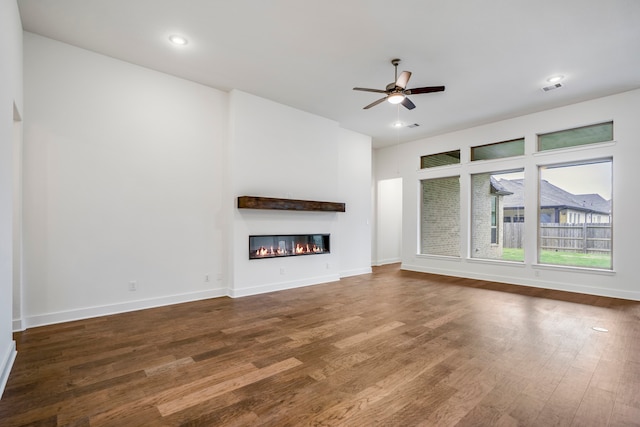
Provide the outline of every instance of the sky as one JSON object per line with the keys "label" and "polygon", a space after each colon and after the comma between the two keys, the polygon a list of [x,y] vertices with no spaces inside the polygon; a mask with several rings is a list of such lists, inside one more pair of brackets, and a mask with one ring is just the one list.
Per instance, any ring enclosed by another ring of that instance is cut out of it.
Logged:
{"label": "sky", "polygon": [[[612,191],[612,161],[601,162],[579,165],[565,165],[561,167],[547,167],[541,169],[541,178],[560,188],[561,188],[573,194],[588,194],[597,193],[606,200],[610,200]],[[501,179],[523,179],[523,172],[515,172],[507,174],[495,174],[496,178]]]}
{"label": "sky", "polygon": [[609,161],[605,162],[566,167],[547,168],[541,169],[541,178],[573,194],[584,194],[597,193],[606,200],[611,200],[612,174],[612,163]]}

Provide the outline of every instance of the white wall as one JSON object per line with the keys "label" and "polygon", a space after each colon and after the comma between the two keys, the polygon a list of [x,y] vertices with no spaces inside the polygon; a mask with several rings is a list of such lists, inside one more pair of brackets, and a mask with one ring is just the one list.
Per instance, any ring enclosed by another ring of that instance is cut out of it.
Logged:
{"label": "white wall", "polygon": [[371,269],[372,232],[373,226],[371,187],[372,155],[371,138],[367,136],[343,129],[339,129],[338,138],[339,160],[339,189],[340,201],[346,202],[346,212],[338,215],[340,223],[338,247],[340,276],[344,277],[361,274],[370,273]]}
{"label": "white wall", "polygon": [[15,204],[21,197],[13,191],[20,190],[15,181],[19,173],[15,150],[20,144],[20,124],[17,120],[21,114],[23,104],[22,57],[22,28],[16,1],[1,1],[0,6],[0,397],[4,389],[13,361],[16,355],[15,344],[12,338],[13,283],[16,275],[21,273],[14,268],[14,242],[20,240],[20,229],[13,214],[20,209]]}
{"label": "white wall", "polygon": [[[222,215],[223,147],[226,140],[228,94],[220,91],[113,59],[25,32],[24,197],[24,310],[22,323],[25,327],[221,295],[227,291],[219,278],[225,275],[221,255],[224,248]],[[129,291],[130,281],[136,281],[137,291]]]}
{"label": "white wall", "polygon": [[[640,287],[637,280],[637,243],[640,239],[640,230],[636,225],[640,199],[636,196],[637,176],[637,160],[640,156],[640,121],[636,118],[640,107],[640,89],[629,92],[451,133],[379,150],[376,154],[376,179],[380,181],[397,176],[396,150],[400,150],[400,171],[403,181],[403,221],[402,269],[498,281],[502,282],[640,300]],[[524,263],[508,263],[469,259],[469,201],[470,175],[474,173],[491,172],[525,167],[526,207],[528,212],[536,212],[538,166],[541,165],[608,157],[613,157],[613,175],[614,271],[610,272],[541,266],[536,265],[536,221],[526,220],[526,242]],[[461,258],[449,258],[418,255],[417,237],[419,232],[419,192],[421,179],[458,175],[461,177]],[[575,149],[535,154],[536,134],[582,126],[613,120],[615,143],[586,146]],[[522,157],[470,163],[468,153],[471,146],[514,139],[525,136],[526,154]],[[420,156],[461,148],[461,164],[427,170],[418,170]]]}
{"label": "white wall", "polygon": [[[370,270],[370,229],[367,223],[370,213],[369,189],[370,183],[370,138],[340,129],[336,122],[235,90],[231,92],[229,141],[230,189],[228,204],[232,208],[234,249],[230,264],[233,277],[230,281],[230,296],[240,296],[338,280],[343,268],[346,275]],[[248,260],[248,236],[262,234],[310,234],[331,233],[331,253],[322,255]],[[235,209],[235,198],[243,195],[337,202],[345,202],[347,213],[278,211]],[[348,251],[350,241],[365,238],[363,247],[367,257],[343,256],[342,250]],[[361,226],[347,227],[356,222]]]}
{"label": "white wall", "polygon": [[[338,123],[239,91],[223,92],[25,32],[25,94],[24,163],[24,296],[22,317],[14,321],[21,328],[222,295],[240,296],[325,282],[370,271],[370,233],[371,138],[339,128]],[[331,233],[333,246],[330,254],[272,260],[248,261],[248,234]],[[238,195],[250,195],[347,202],[347,213],[250,211],[235,208]],[[364,256],[351,250],[354,244],[362,247]],[[137,291],[128,290],[131,281],[136,281]]]}
{"label": "white wall", "polygon": [[381,265],[400,262],[402,250],[402,178],[391,178],[377,181],[377,202],[376,206],[377,218],[376,226],[377,228],[375,248],[376,247],[375,265]]}

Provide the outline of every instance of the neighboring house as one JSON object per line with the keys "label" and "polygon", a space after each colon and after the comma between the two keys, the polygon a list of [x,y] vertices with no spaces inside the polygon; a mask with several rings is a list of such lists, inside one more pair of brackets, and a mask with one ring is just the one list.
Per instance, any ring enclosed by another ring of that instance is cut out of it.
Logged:
{"label": "neighboring house", "polygon": [[499,259],[502,257],[503,240],[503,225],[504,197],[511,195],[511,191],[503,186],[500,182],[487,173],[474,175],[472,181],[472,221],[473,231],[471,234],[472,256],[480,258]]}
{"label": "neighboring house", "polygon": [[[591,223],[611,223],[611,203],[603,198],[598,194],[587,194],[575,195],[542,179],[541,184],[540,223],[576,224]],[[524,222],[524,181],[520,179],[512,180],[502,179],[498,183],[513,194],[504,197],[504,222]]]}
{"label": "neighboring house", "polygon": [[[422,253],[426,254],[452,256],[460,256],[459,223],[459,208],[460,186],[459,177],[447,177],[422,181],[423,196],[421,236],[422,240]],[[494,259],[502,258],[504,220],[503,219],[504,203],[503,198],[512,194],[510,190],[504,186],[489,173],[474,175],[472,181],[472,220],[473,232],[471,233],[472,257]]]}
{"label": "neighboring house", "polygon": [[[598,194],[581,194],[573,197],[583,204],[582,205],[583,211],[568,210],[568,223],[611,223],[611,200],[607,201]],[[576,213],[584,213],[584,220],[581,220],[580,215],[577,219],[575,216]],[[571,213],[575,214],[572,217]]]}

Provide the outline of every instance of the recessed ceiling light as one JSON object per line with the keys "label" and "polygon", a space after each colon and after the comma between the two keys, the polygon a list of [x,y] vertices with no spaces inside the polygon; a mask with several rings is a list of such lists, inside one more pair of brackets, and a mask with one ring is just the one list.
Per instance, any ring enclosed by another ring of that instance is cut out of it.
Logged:
{"label": "recessed ceiling light", "polygon": [[547,82],[552,83],[557,83],[563,80],[565,76],[561,75],[556,75],[549,77],[547,80]]}
{"label": "recessed ceiling light", "polygon": [[404,124],[402,122],[398,121],[393,123],[393,127],[399,128],[404,126]]}
{"label": "recessed ceiling light", "polygon": [[169,39],[173,44],[183,46],[188,44],[188,40],[184,37],[179,35],[172,35],[168,37],[170,38]]}

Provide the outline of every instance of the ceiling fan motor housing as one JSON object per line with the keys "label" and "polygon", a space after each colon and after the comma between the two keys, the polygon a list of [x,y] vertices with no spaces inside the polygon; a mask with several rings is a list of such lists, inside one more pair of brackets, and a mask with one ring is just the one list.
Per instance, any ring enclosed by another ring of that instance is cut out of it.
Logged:
{"label": "ceiling fan motor housing", "polygon": [[396,86],[396,82],[390,82],[386,87],[386,91],[388,92],[392,92],[396,90],[397,89],[403,89]]}

